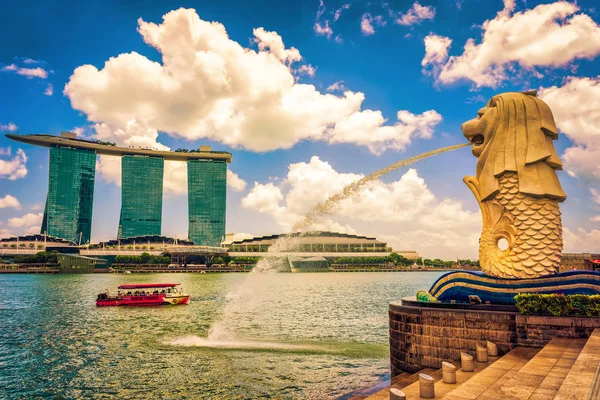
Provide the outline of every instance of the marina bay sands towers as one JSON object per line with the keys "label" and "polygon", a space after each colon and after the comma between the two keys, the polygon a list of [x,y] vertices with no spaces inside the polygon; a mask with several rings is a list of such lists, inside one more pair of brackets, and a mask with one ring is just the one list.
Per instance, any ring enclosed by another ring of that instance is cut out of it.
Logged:
{"label": "marina bay sands towers", "polygon": [[211,151],[209,146],[201,146],[199,150],[173,152],[136,148],[119,147],[111,143],[99,142],[77,139],[74,133],[62,133],[60,137],[48,135],[5,135],[11,139],[30,144],[49,147],[49,185],[41,231],[47,234],[83,244],[90,242],[92,223],[96,158],[97,154],[120,156],[122,160],[121,188],[122,192],[122,201],[117,237],[127,238],[151,235],[161,235],[164,160],[187,162],[188,178],[188,238],[198,245],[219,246],[225,234],[227,163],[231,163],[231,154],[227,152]]}
{"label": "marina bay sands towers", "polygon": [[121,179],[122,199],[121,212],[119,224],[118,238],[125,238],[149,235],[161,235],[163,186],[164,161],[161,157],[134,156],[127,155],[122,157],[122,172]]}

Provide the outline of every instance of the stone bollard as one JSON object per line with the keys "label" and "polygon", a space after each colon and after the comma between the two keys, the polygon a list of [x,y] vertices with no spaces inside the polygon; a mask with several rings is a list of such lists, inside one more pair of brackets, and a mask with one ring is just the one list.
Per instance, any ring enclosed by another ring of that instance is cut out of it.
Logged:
{"label": "stone bollard", "polygon": [[467,353],[463,352],[461,352],[461,369],[465,372],[474,372],[473,356]]}
{"label": "stone bollard", "polygon": [[442,366],[443,380],[444,383],[452,384],[456,383],[456,368],[453,364],[446,362],[442,362]]}
{"label": "stone bollard", "polygon": [[492,356],[494,357],[498,356],[498,348],[496,344],[492,342],[488,341],[486,341],[487,347],[487,352],[488,356]]}
{"label": "stone bollard", "polygon": [[480,362],[485,363],[483,362],[488,362],[488,358],[487,347],[479,346],[481,345],[476,345],[477,361]]}
{"label": "stone bollard", "polygon": [[406,396],[404,392],[399,389],[393,388],[391,389],[390,390],[390,400],[406,400]]}
{"label": "stone bollard", "polygon": [[430,376],[426,374],[423,373],[419,374],[419,378],[420,398],[435,398],[434,389],[434,379]]}

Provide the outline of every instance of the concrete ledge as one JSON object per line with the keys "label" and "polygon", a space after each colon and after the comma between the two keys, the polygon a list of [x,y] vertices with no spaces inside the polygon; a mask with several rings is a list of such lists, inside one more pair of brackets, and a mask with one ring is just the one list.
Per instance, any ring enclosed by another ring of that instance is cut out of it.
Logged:
{"label": "concrete ledge", "polygon": [[[477,344],[482,345],[487,340],[496,344],[500,355],[505,354],[517,346],[544,347],[553,337],[588,338],[595,328],[600,326],[600,318],[536,316],[522,315],[515,311],[504,311],[484,309],[479,305],[468,308],[437,308],[424,306],[407,305],[402,302],[392,302],[389,306],[389,330],[391,373],[393,377],[404,371],[416,372],[426,367],[440,369],[443,361],[453,361],[459,359],[461,351],[475,355]],[[409,300],[407,304],[415,304]]]}

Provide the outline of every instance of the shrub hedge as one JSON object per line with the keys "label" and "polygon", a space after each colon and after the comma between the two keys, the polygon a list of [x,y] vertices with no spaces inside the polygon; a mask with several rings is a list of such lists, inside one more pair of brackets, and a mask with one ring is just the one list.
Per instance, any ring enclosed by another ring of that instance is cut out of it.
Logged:
{"label": "shrub hedge", "polygon": [[515,296],[517,310],[523,314],[549,314],[553,316],[577,316],[600,317],[600,295],[592,295],[576,294],[572,295],[554,294],[519,294]]}
{"label": "shrub hedge", "polygon": [[20,255],[14,256],[13,261],[18,264],[39,263],[48,263],[57,264],[57,257],[58,251],[43,251],[37,253],[34,255]]}
{"label": "shrub hedge", "polygon": [[424,290],[419,290],[416,295],[417,300],[423,302],[438,302],[438,300],[428,292]]}

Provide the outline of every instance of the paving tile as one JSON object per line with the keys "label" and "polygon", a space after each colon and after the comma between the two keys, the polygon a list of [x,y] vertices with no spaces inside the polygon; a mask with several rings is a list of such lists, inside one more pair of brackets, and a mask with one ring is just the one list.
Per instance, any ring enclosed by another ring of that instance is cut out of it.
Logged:
{"label": "paving tile", "polygon": [[[435,377],[436,399],[453,400],[543,400],[547,399],[564,400],[585,399],[589,390],[597,367],[600,362],[600,328],[588,339],[554,338],[547,346],[541,349],[518,347],[489,365],[484,363],[475,363],[475,372],[467,372],[457,369],[457,384],[446,384],[441,381],[441,370],[429,374]],[[402,388],[409,399],[419,399],[418,381]],[[389,387],[368,398],[372,400],[389,400]]]}
{"label": "paving tile", "polygon": [[537,388],[528,399],[529,400],[546,400],[553,399],[556,393],[556,390]]}
{"label": "paving tile", "polygon": [[496,399],[527,400],[531,396],[535,389],[528,386],[523,386],[515,385],[513,386],[505,386],[501,389],[503,394],[493,398]]}
{"label": "paving tile", "polygon": [[559,400],[572,399],[585,399],[590,391],[597,367],[600,363],[600,329],[596,328],[588,340],[575,361],[557,393],[555,399]]}
{"label": "paving tile", "polygon": [[558,392],[554,398],[554,400],[583,400],[587,399],[588,391],[589,393],[589,388],[579,386],[570,384],[563,384]]}

